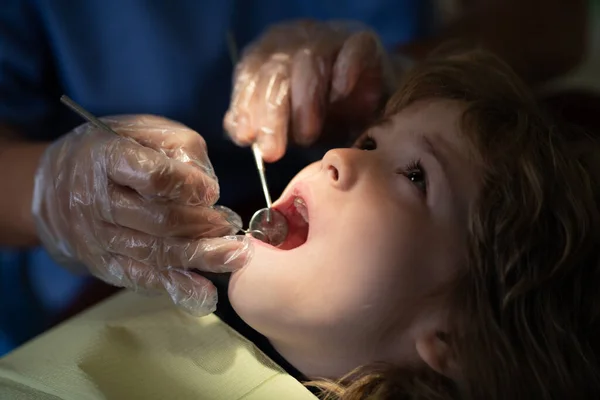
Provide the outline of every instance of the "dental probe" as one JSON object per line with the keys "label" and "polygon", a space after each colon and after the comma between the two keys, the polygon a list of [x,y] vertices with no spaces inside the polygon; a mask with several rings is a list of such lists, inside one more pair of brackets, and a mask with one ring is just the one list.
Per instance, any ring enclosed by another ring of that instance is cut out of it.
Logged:
{"label": "dental probe", "polygon": [[118,136],[118,133],[116,132],[107,125],[86,110],[81,106],[74,101],[69,97],[65,95],[61,95],[60,101],[72,110],[90,123],[97,128],[101,129]]}
{"label": "dental probe", "polygon": [[[250,221],[248,232],[257,239],[275,246],[281,245],[286,239],[288,232],[288,224],[285,216],[278,211],[272,209],[272,202],[266,179],[264,161],[258,144],[255,142],[251,146],[254,157],[267,207],[259,210],[253,215]],[[228,30],[227,39],[231,59],[234,69],[238,61],[237,48],[232,32]]]}

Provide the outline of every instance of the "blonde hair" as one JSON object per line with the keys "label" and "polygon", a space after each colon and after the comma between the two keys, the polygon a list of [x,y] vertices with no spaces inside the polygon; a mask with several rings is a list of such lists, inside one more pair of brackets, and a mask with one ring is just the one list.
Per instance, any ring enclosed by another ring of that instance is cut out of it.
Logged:
{"label": "blonde hair", "polygon": [[452,326],[447,341],[461,370],[461,379],[454,381],[427,368],[410,369],[389,365],[362,366],[338,382],[320,381],[309,383],[323,389],[324,396],[344,400],[367,399],[422,400],[600,399],[600,215],[598,210],[600,185],[594,160],[599,153],[597,143],[582,133],[564,129],[545,115],[519,78],[502,62],[482,49],[449,53],[439,52],[409,72],[400,88],[387,104],[384,116],[394,115],[416,101],[435,98],[459,100],[464,103],[463,130],[477,149],[482,161],[483,184],[476,205],[470,212],[468,258],[464,271],[452,284]]}

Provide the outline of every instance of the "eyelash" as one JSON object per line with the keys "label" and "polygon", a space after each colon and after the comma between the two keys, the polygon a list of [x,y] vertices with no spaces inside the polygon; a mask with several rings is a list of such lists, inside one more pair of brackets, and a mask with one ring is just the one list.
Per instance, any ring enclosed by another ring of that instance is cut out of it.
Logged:
{"label": "eyelash", "polygon": [[[403,168],[399,172],[412,182],[421,191],[426,195],[428,186],[427,175],[425,169],[424,169],[420,160],[414,160],[409,163]],[[421,175],[422,182],[422,186],[418,183],[413,180],[417,175]]]}
{"label": "eyelash", "polygon": [[[427,174],[425,170],[422,165],[421,161],[417,159],[410,162],[402,168],[401,168],[396,172],[403,175],[408,179],[421,191],[425,194],[427,193],[427,188],[428,184],[427,179]],[[355,146],[356,148],[367,151],[373,150],[377,148],[377,143],[374,137],[368,132],[363,138],[361,138]],[[417,183],[413,180],[415,178],[415,174],[420,174],[422,177],[422,187]],[[368,143],[374,148],[366,148]]]}
{"label": "eyelash", "polygon": [[[373,136],[369,133],[366,133],[365,135],[358,140],[354,147],[359,149],[368,151],[373,150],[377,147],[377,143]],[[374,145],[374,149],[369,149],[365,147],[365,146],[367,142],[369,142]]]}

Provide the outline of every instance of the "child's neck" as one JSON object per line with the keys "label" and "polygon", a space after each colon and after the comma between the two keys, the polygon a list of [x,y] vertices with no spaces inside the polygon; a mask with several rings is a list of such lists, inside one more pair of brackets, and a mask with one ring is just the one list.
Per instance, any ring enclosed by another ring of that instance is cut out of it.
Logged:
{"label": "child's neck", "polygon": [[358,366],[372,362],[376,357],[372,354],[365,353],[358,355],[355,351],[351,352],[343,351],[351,345],[345,346],[333,346],[318,344],[289,342],[282,340],[268,339],[276,351],[295,368],[310,379],[317,379],[321,378],[330,379],[338,379],[340,378]]}

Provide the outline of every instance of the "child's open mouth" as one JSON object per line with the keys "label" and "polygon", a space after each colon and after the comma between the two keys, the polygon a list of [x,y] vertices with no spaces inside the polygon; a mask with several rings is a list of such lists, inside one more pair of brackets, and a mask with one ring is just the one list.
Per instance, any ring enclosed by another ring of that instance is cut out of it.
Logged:
{"label": "child's open mouth", "polygon": [[285,241],[278,247],[284,251],[294,249],[302,245],[307,241],[309,230],[309,221],[308,208],[304,199],[298,195],[291,195],[284,202],[280,204],[275,208],[284,215],[288,223],[288,234]]}

